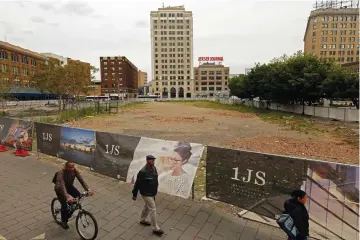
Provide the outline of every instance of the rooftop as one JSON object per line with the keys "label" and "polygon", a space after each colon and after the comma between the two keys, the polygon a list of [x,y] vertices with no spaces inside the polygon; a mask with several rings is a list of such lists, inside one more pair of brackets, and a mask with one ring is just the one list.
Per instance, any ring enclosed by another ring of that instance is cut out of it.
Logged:
{"label": "rooftop", "polygon": [[0,48],[2,47],[16,52],[25,54],[39,59],[46,60],[47,58],[36,52],[31,51],[27,49],[14,45],[7,42],[1,41],[0,42]]}

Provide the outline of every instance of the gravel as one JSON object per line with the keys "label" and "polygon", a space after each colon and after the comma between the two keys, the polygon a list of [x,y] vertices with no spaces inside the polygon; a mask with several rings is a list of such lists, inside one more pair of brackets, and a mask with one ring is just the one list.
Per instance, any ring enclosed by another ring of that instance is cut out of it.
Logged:
{"label": "gravel", "polygon": [[252,113],[243,113],[226,110],[218,110],[207,108],[200,108],[189,105],[174,103],[152,102],[146,104],[138,105],[138,107],[126,109],[121,113],[115,115],[90,118],[68,123],[69,126],[126,134],[127,135],[142,136],[161,139],[193,142],[208,145],[230,148],[243,149],[268,153],[312,158],[317,159],[335,161],[347,163],[358,164],[358,148],[349,144],[342,140],[323,134],[306,134],[295,131],[286,130],[282,127],[276,124],[265,122]]}

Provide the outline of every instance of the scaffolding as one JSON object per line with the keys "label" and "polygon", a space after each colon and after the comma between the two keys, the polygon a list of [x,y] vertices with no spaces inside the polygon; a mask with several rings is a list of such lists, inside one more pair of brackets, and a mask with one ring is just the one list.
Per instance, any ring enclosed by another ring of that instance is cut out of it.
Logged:
{"label": "scaffolding", "polygon": [[340,9],[347,8],[359,8],[359,0],[320,0],[316,0],[315,4],[313,5],[314,9],[323,9],[336,8]]}

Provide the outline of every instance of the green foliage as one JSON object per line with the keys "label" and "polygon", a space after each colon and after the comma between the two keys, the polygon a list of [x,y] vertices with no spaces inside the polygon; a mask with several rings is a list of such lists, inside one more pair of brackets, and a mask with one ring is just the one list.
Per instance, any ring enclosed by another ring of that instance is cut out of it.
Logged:
{"label": "green foliage", "polygon": [[311,105],[320,103],[322,98],[335,99],[351,99],[355,106],[359,107],[359,75],[341,67],[340,65],[332,61],[323,61],[310,54],[304,54],[300,51],[289,57],[285,55],[279,58],[273,60],[267,64],[263,64],[257,63],[247,75],[242,75],[232,78],[229,82],[229,88],[232,95],[241,98],[258,98],[269,103],[274,102],[281,104],[292,104]]}

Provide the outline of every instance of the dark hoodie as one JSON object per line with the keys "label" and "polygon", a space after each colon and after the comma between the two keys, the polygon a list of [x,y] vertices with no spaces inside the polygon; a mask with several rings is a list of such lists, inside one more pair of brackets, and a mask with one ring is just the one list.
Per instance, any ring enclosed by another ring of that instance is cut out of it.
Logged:
{"label": "dark hoodie", "polygon": [[306,239],[307,236],[309,236],[309,217],[308,212],[304,205],[305,204],[300,203],[297,199],[288,199],[284,204],[284,209],[285,209],[284,213],[290,214],[294,221],[296,227],[299,232],[298,236],[297,236],[296,240],[302,240]]}

